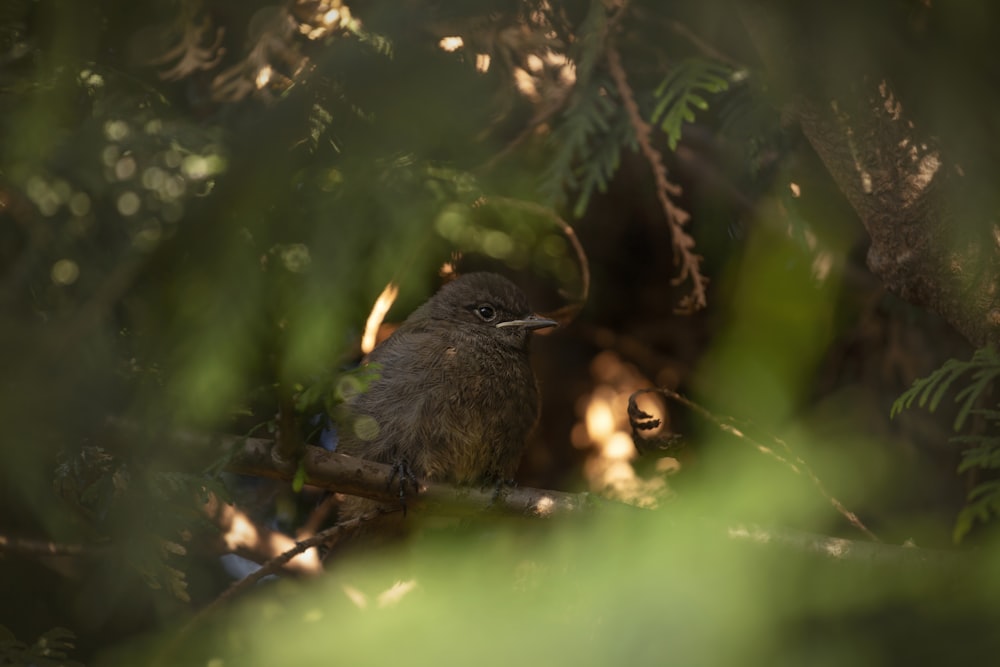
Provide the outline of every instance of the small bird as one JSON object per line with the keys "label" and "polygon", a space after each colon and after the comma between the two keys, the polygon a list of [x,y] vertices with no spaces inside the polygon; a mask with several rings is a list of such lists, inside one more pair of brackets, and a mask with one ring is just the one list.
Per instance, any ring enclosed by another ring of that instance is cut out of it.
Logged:
{"label": "small bird", "polygon": [[[498,485],[510,481],[517,467],[528,435],[539,417],[539,398],[535,378],[529,363],[528,346],[531,331],[558,325],[556,321],[533,314],[523,292],[509,280],[495,273],[466,273],[445,286],[409,316],[395,332],[372,351],[365,363],[378,365],[379,377],[364,391],[345,401],[338,452],[393,465],[400,476],[401,489],[406,478],[460,484]],[[378,505],[369,501],[352,502],[345,508],[350,516]]]}

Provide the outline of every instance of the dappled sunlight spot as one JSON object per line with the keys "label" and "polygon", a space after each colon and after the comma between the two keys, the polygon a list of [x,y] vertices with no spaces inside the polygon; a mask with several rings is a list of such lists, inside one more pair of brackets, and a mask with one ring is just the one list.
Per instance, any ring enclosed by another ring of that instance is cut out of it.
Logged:
{"label": "dappled sunlight spot", "polygon": [[112,141],[120,141],[128,137],[130,131],[128,125],[124,121],[118,120],[109,120],[104,125],[104,131],[106,138]]}
{"label": "dappled sunlight spot", "polygon": [[870,194],[873,192],[873,183],[871,175],[868,171],[860,168],[860,162],[859,165],[860,182],[863,193]]}
{"label": "dappled sunlight spot", "polygon": [[[439,269],[438,274],[442,279],[449,280],[457,277],[457,269],[455,263],[452,261],[448,261],[443,263]],[[457,261],[457,256],[454,260]]]}
{"label": "dappled sunlight spot", "polygon": [[[668,471],[673,474],[679,464],[674,460],[670,466],[657,470],[661,474],[648,480],[638,476],[631,462],[637,455],[627,415],[629,397],[633,392],[651,385],[632,365],[624,363],[615,352],[605,351],[595,357],[591,363],[591,373],[597,383],[590,395],[583,397],[576,409],[581,418],[571,431],[571,442],[576,447],[589,450],[590,454],[584,465],[584,473],[590,488],[619,500],[646,507],[655,507],[669,492],[665,477]],[[665,415],[663,404],[654,394],[646,394],[636,398],[641,409]]]}
{"label": "dappled sunlight spot", "polygon": [[51,278],[54,284],[66,286],[75,282],[79,275],[79,266],[75,261],[68,259],[60,259],[53,264],[51,271]]}
{"label": "dappled sunlight spot", "polygon": [[793,198],[799,198],[801,195],[801,188],[799,184],[794,182],[789,182],[789,188],[791,192]]}
{"label": "dappled sunlight spot", "polygon": [[884,79],[879,83],[878,90],[884,101],[884,108],[892,120],[897,121],[902,117],[902,106],[890,89],[888,84]]}
{"label": "dappled sunlight spot", "polygon": [[48,217],[55,215],[63,204],[68,202],[72,195],[72,189],[68,183],[60,179],[48,180],[40,176],[33,176],[27,180],[25,192],[41,213]]}
{"label": "dappled sunlight spot", "polygon": [[505,259],[510,256],[514,249],[514,243],[508,234],[498,230],[491,230],[484,233],[482,243],[483,251],[491,257],[498,259]]}
{"label": "dappled sunlight spot", "polygon": [[363,592],[352,586],[346,584],[342,586],[342,590],[346,596],[354,605],[360,609],[366,609],[368,605],[367,597]]}
{"label": "dappled sunlight spot", "polygon": [[[298,554],[288,562],[287,566],[296,570],[307,573],[317,574],[322,571],[322,567],[317,549],[313,547]],[[274,532],[270,536],[268,553],[269,557],[275,557],[296,547],[296,541],[289,536],[282,533]]]}
{"label": "dappled sunlight spot", "polygon": [[556,502],[550,496],[543,496],[538,499],[534,506],[534,512],[537,516],[542,517],[548,516],[552,512]]}
{"label": "dappled sunlight spot", "polygon": [[630,435],[622,431],[616,431],[602,443],[603,454],[606,458],[614,460],[629,460],[635,457],[636,451]]}
{"label": "dappled sunlight spot", "polygon": [[284,268],[290,272],[295,273],[300,273],[306,270],[311,262],[311,256],[308,248],[305,244],[297,243],[295,244],[290,244],[282,248],[280,256]]}
{"label": "dappled sunlight spot", "polygon": [[227,548],[232,551],[242,548],[253,548],[257,546],[259,538],[257,529],[249,519],[246,514],[230,505],[223,505],[222,515],[224,522],[228,523],[228,529],[222,536]]}
{"label": "dappled sunlight spot", "polygon": [[558,72],[558,80],[561,85],[565,87],[573,86],[576,82],[576,66],[574,61],[569,58],[566,54],[557,52],[550,49],[544,54],[544,60],[547,65]]}
{"label": "dappled sunlight spot", "polygon": [[483,53],[477,53],[475,66],[476,70],[482,73],[488,72],[491,64],[491,58],[489,54]]}
{"label": "dappled sunlight spot", "polygon": [[838,559],[846,557],[850,550],[850,541],[837,538],[828,538],[823,541],[822,548],[825,553],[830,556]]}
{"label": "dappled sunlight spot", "polygon": [[731,538],[747,540],[761,544],[769,544],[772,540],[772,535],[766,531],[755,528],[751,529],[745,526],[732,526],[727,529],[728,536]]}
{"label": "dappled sunlight spot", "polygon": [[340,0],[298,0],[295,14],[300,17],[299,11],[304,10],[310,13],[298,26],[298,31],[311,40],[317,40],[326,36],[339,29],[354,31],[359,30],[361,25],[359,20],[353,16],[349,7]]}
{"label": "dappled sunlight spot", "polygon": [[616,426],[615,419],[608,397],[598,395],[604,387],[599,387],[591,396],[586,408],[585,421],[588,435],[591,441],[601,441],[610,437],[614,434]]}
{"label": "dappled sunlight spot", "polygon": [[377,599],[379,607],[383,608],[397,604],[408,594],[416,588],[417,584],[416,580],[410,580],[406,581],[398,581],[388,589],[379,594]]}
{"label": "dappled sunlight spot", "polygon": [[627,462],[619,461],[613,461],[602,466],[599,472],[602,480],[605,486],[616,487],[631,483],[635,477],[635,473],[633,469]]}
{"label": "dappled sunlight spot", "polygon": [[88,69],[82,69],[78,76],[79,81],[85,86],[92,89],[100,88],[105,85],[105,80],[100,74]]}
{"label": "dappled sunlight spot", "polygon": [[520,93],[533,102],[539,102],[541,98],[535,78],[525,69],[518,67],[513,70],[514,82]]}
{"label": "dappled sunlight spot", "polygon": [[916,190],[923,191],[928,187],[941,166],[941,162],[938,153],[934,152],[924,156],[919,161],[916,172],[909,177],[909,182]]}
{"label": "dappled sunlight spot", "polygon": [[454,52],[463,47],[465,42],[461,36],[447,36],[438,41],[438,47],[447,52]]}
{"label": "dappled sunlight spot", "polygon": [[345,19],[350,19],[350,14],[347,7],[339,7],[328,11],[323,16],[322,20],[323,24],[329,27],[333,27],[339,24]]}
{"label": "dappled sunlight spot", "polygon": [[128,217],[136,214],[140,209],[141,205],[141,201],[139,197],[135,192],[129,191],[124,191],[118,197],[116,203],[116,208],[121,215]]}
{"label": "dappled sunlight spot", "polygon": [[361,349],[364,354],[370,353],[376,345],[378,331],[384,319],[397,297],[399,289],[396,283],[390,281],[384,288],[375,302],[367,319],[361,343]]}
{"label": "dappled sunlight spot", "polygon": [[132,156],[128,155],[122,157],[115,163],[114,170],[115,177],[120,181],[128,180],[134,176],[136,172],[136,161]]}
{"label": "dappled sunlight spot", "polygon": [[255,83],[258,89],[264,88],[268,84],[271,79],[272,73],[272,69],[270,65],[267,65],[259,69],[255,78]]}
{"label": "dappled sunlight spot", "polygon": [[820,251],[815,256],[812,263],[811,269],[814,279],[821,283],[826,281],[832,270],[835,261],[833,253],[826,251]]}
{"label": "dappled sunlight spot", "polygon": [[680,471],[681,467],[680,461],[678,459],[671,457],[663,457],[658,460],[655,466],[656,471],[668,476],[675,474]]}
{"label": "dappled sunlight spot", "polygon": [[225,160],[219,155],[213,153],[208,155],[190,155],[183,158],[180,166],[183,173],[188,177],[196,180],[200,180],[219,173],[223,171],[225,167]]}

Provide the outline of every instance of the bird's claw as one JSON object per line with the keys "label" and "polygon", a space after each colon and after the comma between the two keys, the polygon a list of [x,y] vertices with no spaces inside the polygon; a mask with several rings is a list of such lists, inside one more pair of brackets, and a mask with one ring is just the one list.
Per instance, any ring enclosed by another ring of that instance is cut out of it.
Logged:
{"label": "bird's claw", "polygon": [[406,486],[410,485],[414,494],[418,492],[420,487],[418,479],[406,459],[399,459],[392,465],[390,477],[387,485],[387,489],[391,489],[394,483],[398,482],[398,497],[405,518],[407,510],[406,499],[407,495]]}
{"label": "bird's claw", "polygon": [[494,492],[486,509],[492,509],[503,501],[512,489],[516,487],[516,482],[512,479],[493,478],[487,480],[483,487],[484,491],[492,487]]}

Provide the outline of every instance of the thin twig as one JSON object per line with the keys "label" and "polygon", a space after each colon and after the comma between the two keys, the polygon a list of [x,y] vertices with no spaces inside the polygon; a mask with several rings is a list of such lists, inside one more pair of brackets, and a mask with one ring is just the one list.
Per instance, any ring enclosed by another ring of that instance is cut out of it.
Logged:
{"label": "thin twig", "polygon": [[81,556],[99,554],[108,550],[107,546],[102,545],[98,546],[83,544],[69,544],[0,535],[0,553],[7,552],[14,552],[36,556]]}
{"label": "thin twig", "polygon": [[907,544],[897,545],[845,539],[784,528],[765,527],[752,524],[730,524],[725,526],[726,535],[733,540],[750,542],[762,545],[787,547],[799,552],[815,554],[832,560],[870,563],[896,567],[912,566],[951,570],[968,566],[970,560],[968,552],[921,548]]}
{"label": "thin twig", "polygon": [[658,425],[659,421],[637,407],[635,400],[636,396],[648,393],[657,393],[682,405],[705,418],[726,433],[751,444],[761,453],[780,462],[797,474],[804,474],[813,484],[825,499],[856,528],[872,540],[880,543],[879,538],[865,525],[855,513],[849,510],[835,497],[829,493],[823,483],[807,463],[790,448],[788,444],[776,437],[770,436],[773,442],[783,450],[787,457],[780,454],[773,448],[761,443],[736,426],[732,420],[719,417],[700,405],[670,389],[662,388],[650,388],[637,391],[630,396],[628,408],[630,421],[634,429],[642,430]]}
{"label": "thin twig", "polygon": [[608,67],[634,130],[640,149],[650,166],[656,186],[657,197],[668,221],[675,260],[680,269],[679,274],[672,282],[676,285],[690,280],[692,287],[690,293],[681,299],[677,311],[688,313],[703,309],[707,304],[706,291],[708,280],[701,272],[701,256],[692,252],[696,242],[683,227],[691,219],[688,213],[674,204],[669,197],[681,195],[681,188],[668,180],[662,156],[651,142],[652,128],[642,117],[627,79],[620,56],[614,44],[610,43],[607,49]]}

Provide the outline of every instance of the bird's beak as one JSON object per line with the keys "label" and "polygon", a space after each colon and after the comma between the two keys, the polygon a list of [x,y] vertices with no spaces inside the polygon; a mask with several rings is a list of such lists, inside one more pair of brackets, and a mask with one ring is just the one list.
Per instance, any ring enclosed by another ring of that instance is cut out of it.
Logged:
{"label": "bird's beak", "polygon": [[515,327],[520,327],[526,330],[535,330],[558,326],[558,322],[554,320],[541,317],[535,314],[531,314],[523,319],[512,320],[501,322],[495,325],[496,328]]}

